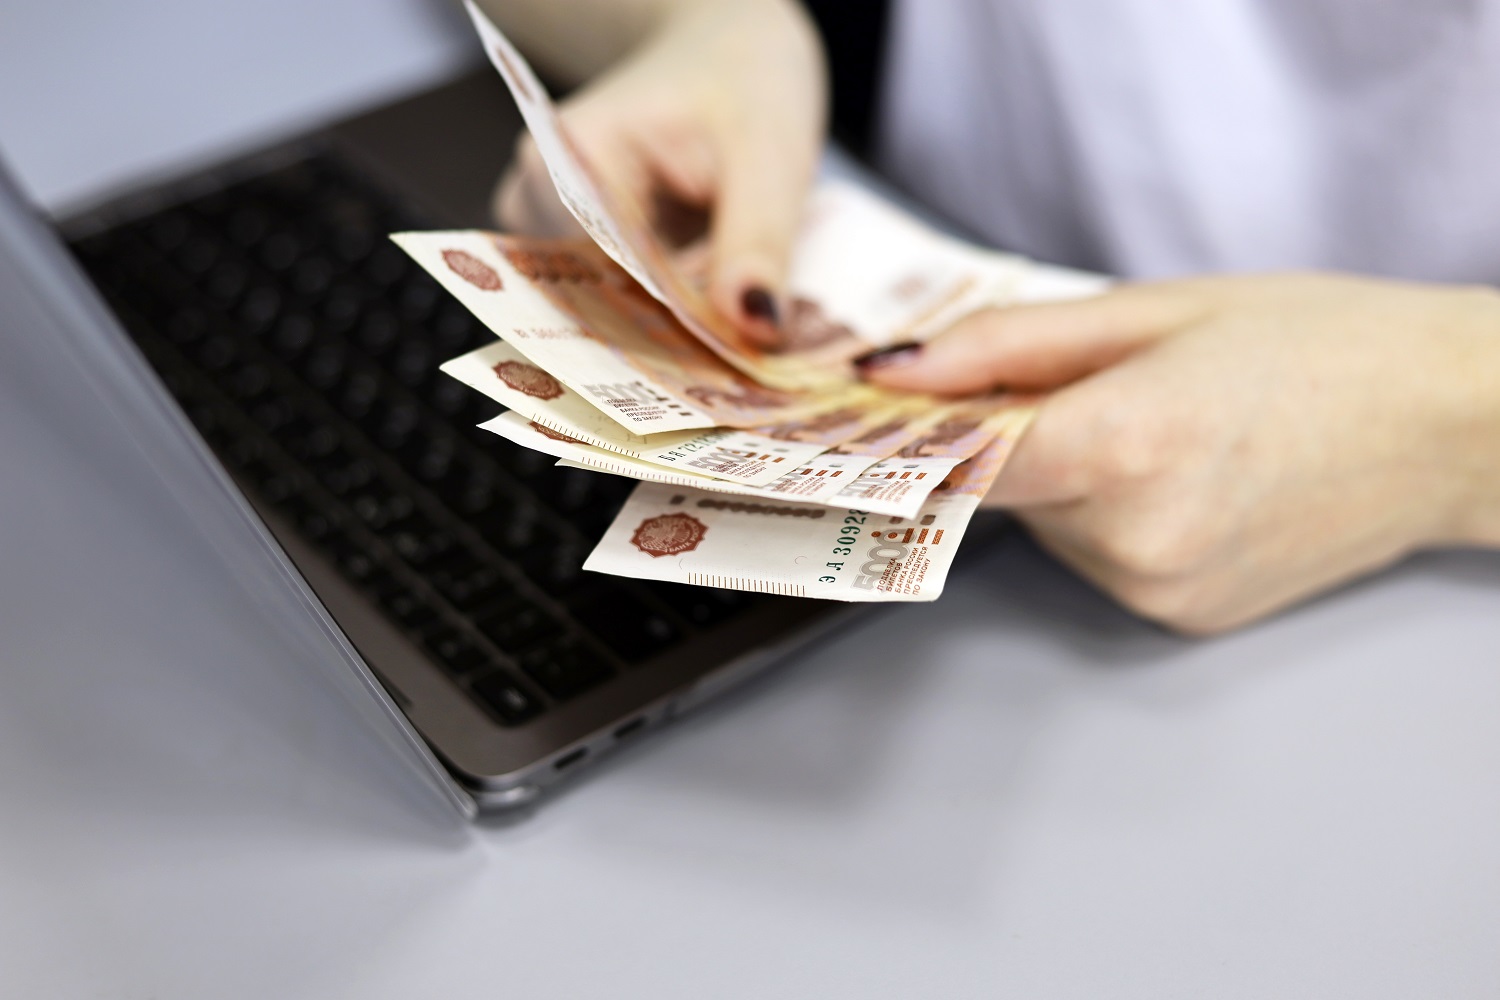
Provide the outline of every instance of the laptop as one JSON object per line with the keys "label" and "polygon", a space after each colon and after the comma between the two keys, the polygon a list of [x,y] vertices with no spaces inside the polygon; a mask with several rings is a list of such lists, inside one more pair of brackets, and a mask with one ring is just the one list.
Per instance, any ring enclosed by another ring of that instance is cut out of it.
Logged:
{"label": "laptop", "polygon": [[585,574],[580,564],[633,487],[632,481],[555,465],[476,427],[499,407],[438,371],[438,364],[493,337],[384,237],[397,230],[487,226],[489,192],[521,125],[502,83],[486,70],[249,156],[109,200],[47,227],[0,168],[0,294],[7,294],[8,336],[52,338],[66,348],[199,522],[287,626],[314,644],[315,656],[404,757],[467,816],[521,806],[618,748],[753,676],[856,613],[843,605]]}

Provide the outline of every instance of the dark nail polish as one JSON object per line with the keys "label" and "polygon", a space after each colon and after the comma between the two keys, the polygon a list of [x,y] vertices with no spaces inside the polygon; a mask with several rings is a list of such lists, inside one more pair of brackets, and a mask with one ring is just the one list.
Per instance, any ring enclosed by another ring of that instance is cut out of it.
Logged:
{"label": "dark nail polish", "polygon": [[742,296],[742,307],[746,315],[774,326],[780,326],[779,310],[772,295],[764,287],[754,286],[745,290]]}
{"label": "dark nail polish", "polygon": [[918,359],[922,348],[921,344],[909,341],[894,344],[869,352],[853,359],[853,363],[861,371],[866,372],[908,364]]}

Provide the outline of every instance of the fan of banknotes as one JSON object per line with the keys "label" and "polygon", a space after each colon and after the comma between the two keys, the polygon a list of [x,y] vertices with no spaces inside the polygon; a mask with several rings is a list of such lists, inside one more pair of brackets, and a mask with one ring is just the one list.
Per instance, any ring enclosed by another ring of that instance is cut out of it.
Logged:
{"label": "fan of banknotes", "polygon": [[879,390],[857,380],[850,359],[892,342],[924,339],[970,313],[992,305],[1089,294],[1100,288],[1100,279],[1036,265],[947,238],[853,183],[826,181],[812,194],[791,264],[780,346],[771,352],[749,343],[709,304],[701,280],[672,259],[632,200],[600,183],[563,132],[545,89],[507,39],[472,4],[469,8],[486,50],[515,97],[558,191],[590,239],[542,240],[475,231],[397,233],[393,239],[498,336],[494,343],[442,365],[443,371],[508,408],[483,428],[567,465],[641,480],[584,568],[624,576],[845,601],[928,601],[939,595],[970,518],[1036,411],[1037,399],[1001,394],[954,400]]}

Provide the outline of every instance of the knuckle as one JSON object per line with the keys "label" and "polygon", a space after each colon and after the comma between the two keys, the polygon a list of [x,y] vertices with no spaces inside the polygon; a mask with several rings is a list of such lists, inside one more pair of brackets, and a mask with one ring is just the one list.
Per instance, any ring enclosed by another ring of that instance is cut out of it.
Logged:
{"label": "knuckle", "polygon": [[1098,432],[1098,448],[1100,471],[1107,481],[1121,483],[1137,482],[1153,478],[1163,471],[1172,452],[1172,436],[1160,424],[1137,418],[1126,418],[1120,415],[1109,415],[1104,417]]}

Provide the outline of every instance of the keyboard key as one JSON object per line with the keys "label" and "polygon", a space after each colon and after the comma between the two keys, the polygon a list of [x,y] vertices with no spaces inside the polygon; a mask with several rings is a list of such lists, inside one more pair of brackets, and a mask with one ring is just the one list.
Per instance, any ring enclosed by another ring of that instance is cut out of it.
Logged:
{"label": "keyboard key", "polygon": [[254,402],[267,392],[271,386],[271,374],[264,365],[252,362],[238,368],[228,380],[228,389],[242,403],[247,405]]}
{"label": "keyboard key", "polygon": [[424,575],[430,582],[447,581],[465,576],[478,570],[484,563],[483,558],[477,553],[462,545],[455,543],[424,565]]}
{"label": "keyboard key", "polygon": [[257,441],[247,438],[241,438],[236,440],[225,449],[223,456],[231,465],[247,470],[263,456],[263,450]]}
{"label": "keyboard key", "polygon": [[266,236],[270,225],[267,213],[261,206],[248,204],[231,211],[227,226],[228,236],[242,247],[249,248],[259,244]]}
{"label": "keyboard key", "polygon": [[387,242],[382,242],[370,257],[365,268],[365,274],[379,285],[388,286],[394,285],[411,273],[412,265],[409,257],[396,246]]}
{"label": "keyboard key", "polygon": [[562,468],[556,470],[555,489],[547,494],[559,508],[572,514],[582,510],[589,506],[594,497],[594,492],[597,482],[607,476],[601,474],[579,469]]}
{"label": "keyboard key", "polygon": [[445,532],[436,529],[427,531],[403,529],[396,531],[388,537],[388,542],[398,555],[412,567],[419,570],[435,562],[449,552],[453,545],[453,539]]}
{"label": "keyboard key", "polygon": [[502,413],[504,409],[499,403],[471,391],[465,398],[462,410],[453,417],[454,422],[461,430],[465,438],[487,454],[502,439],[479,425]]}
{"label": "keyboard key", "polygon": [[336,427],[326,423],[315,423],[306,427],[304,431],[291,446],[295,456],[311,462],[316,463],[333,458],[340,451],[341,437]]}
{"label": "keyboard key", "polygon": [[391,531],[411,518],[415,512],[415,502],[409,495],[396,491],[386,483],[371,483],[367,490],[356,495],[349,502],[357,517],[368,527],[377,533]]}
{"label": "keyboard key", "polygon": [[502,505],[502,497],[492,478],[481,472],[471,472],[468,476],[459,481],[444,499],[449,501],[454,510],[467,520],[472,520],[494,511]]}
{"label": "keyboard key", "polygon": [[181,210],[172,210],[154,217],[146,228],[146,235],[155,247],[163,252],[170,253],[175,251],[185,243],[192,231],[187,217]]}
{"label": "keyboard key", "polygon": [[321,311],[323,320],[319,327],[333,334],[343,334],[352,330],[357,324],[365,303],[365,295],[360,287],[348,282],[342,282],[335,285],[321,299]]}
{"label": "keyboard key", "polygon": [[474,391],[465,385],[453,379],[446,377],[433,381],[425,398],[437,411],[445,416],[456,418],[464,409]]}
{"label": "keyboard key", "polygon": [[314,388],[326,393],[340,383],[344,377],[348,363],[347,351],[335,344],[327,343],[316,347],[304,358],[301,368],[302,375]]}
{"label": "keyboard key", "polygon": [[376,473],[373,463],[366,459],[353,458],[344,453],[337,461],[327,461],[318,470],[319,481],[332,493],[337,496],[344,496],[364,488],[375,479]]}
{"label": "keyboard key", "polygon": [[381,602],[394,619],[402,624],[412,628],[419,628],[436,620],[437,616],[434,610],[409,590],[399,589],[386,594]]}
{"label": "keyboard key", "polygon": [[[453,302],[445,302],[440,308],[437,318],[430,324],[427,331],[436,350],[445,358],[459,355],[488,340],[492,337],[467,310]],[[481,334],[486,339],[480,340]]]}
{"label": "keyboard key", "polygon": [[286,229],[278,229],[265,237],[260,243],[257,256],[262,264],[274,272],[282,273],[292,268],[303,253],[302,243],[295,233]]}
{"label": "keyboard key", "polygon": [[423,435],[408,444],[402,455],[404,465],[418,480],[431,486],[442,482],[453,475],[457,443],[447,436],[433,438]]}
{"label": "keyboard key", "polygon": [[500,608],[485,615],[475,622],[481,631],[502,649],[511,652],[531,647],[562,632],[564,627],[546,610],[518,595],[506,601]]}
{"label": "keyboard key", "polygon": [[333,235],[331,242],[338,257],[348,265],[358,265],[368,258],[376,246],[376,239],[371,233],[348,230],[341,230]]}
{"label": "keyboard key", "polygon": [[398,294],[398,306],[403,316],[408,322],[421,323],[429,318],[440,301],[443,293],[441,287],[426,274],[414,275],[413,279],[405,284]]}
{"label": "keyboard key", "polygon": [[516,725],[536,715],[542,708],[541,703],[508,674],[497,671],[478,680],[471,685],[471,689],[505,724]]}
{"label": "keyboard key", "polygon": [[393,347],[397,341],[400,331],[400,326],[396,317],[389,309],[382,306],[376,306],[367,312],[356,329],[354,337],[359,346],[372,356],[378,357]]}
{"label": "keyboard key", "polygon": [[555,548],[560,540],[556,532],[542,520],[539,509],[531,502],[517,505],[510,515],[492,529],[486,536],[491,543],[513,557],[518,557],[532,551],[545,551]]}
{"label": "keyboard key", "polygon": [[282,301],[280,293],[273,287],[266,285],[257,285],[249,290],[245,295],[236,314],[239,321],[249,333],[259,336],[270,330],[280,315]]}
{"label": "keyboard key", "polygon": [[478,569],[469,574],[439,585],[441,592],[462,612],[470,612],[513,593],[511,582],[501,570],[491,566]]}
{"label": "keyboard key", "polygon": [[273,351],[285,361],[291,362],[300,357],[313,341],[315,334],[315,328],[311,319],[305,315],[299,313],[286,316],[279,320],[271,334],[271,346]]}
{"label": "keyboard key", "polygon": [[291,280],[295,290],[305,296],[314,297],[323,295],[328,289],[336,273],[333,265],[327,258],[317,254],[307,254],[294,265],[291,272]]}
{"label": "keyboard key", "polygon": [[408,387],[415,389],[422,387],[437,374],[437,366],[440,362],[433,353],[430,345],[424,341],[406,341],[399,346],[391,360],[390,368],[398,380]]}
{"label": "keyboard key", "polygon": [[757,603],[759,599],[757,595],[744,592],[660,582],[648,582],[643,584],[669,607],[692,624],[701,627],[710,626],[733,617]]}
{"label": "keyboard key", "polygon": [[336,527],[332,518],[322,511],[310,506],[305,506],[295,512],[297,526],[302,535],[315,543],[323,543],[335,533]]}
{"label": "keyboard key", "polygon": [[339,409],[346,417],[357,422],[362,422],[370,417],[379,400],[382,384],[378,375],[372,369],[357,369],[350,373],[336,402]]}
{"label": "keyboard key", "polygon": [[553,596],[561,596],[574,590],[583,579],[582,565],[588,555],[584,548],[570,541],[561,541],[546,546],[536,545],[521,558],[522,566],[528,577],[542,589]]}
{"label": "keyboard key", "polygon": [[378,428],[374,435],[375,442],[384,451],[397,451],[410,442],[420,420],[420,412],[414,404],[402,402],[394,405],[385,412]]}
{"label": "keyboard key", "polygon": [[192,306],[185,306],[175,312],[165,327],[166,337],[180,347],[186,347],[198,342],[206,335],[208,327],[208,316],[205,310]]}
{"label": "keyboard key", "polygon": [[501,461],[506,468],[523,480],[530,480],[546,473],[553,468],[556,460],[539,452],[508,442],[501,443],[497,436],[485,431],[480,431],[484,444],[488,446],[489,453]]}
{"label": "keyboard key", "polygon": [[239,302],[246,289],[249,279],[249,271],[242,263],[232,260],[223,260],[214,268],[205,284],[205,289],[221,309],[231,309]]}
{"label": "keyboard key", "polygon": [[288,428],[295,419],[295,409],[290,400],[280,394],[261,398],[249,411],[249,415],[254,424],[274,437]]}
{"label": "keyboard key", "polygon": [[220,248],[214,241],[198,234],[186,240],[173,254],[173,259],[182,269],[195,278],[206,277],[220,260]]}
{"label": "keyboard key", "polygon": [[374,560],[363,551],[353,547],[353,542],[339,557],[339,567],[346,577],[357,583],[362,583],[369,580],[376,572],[378,568]]}
{"label": "keyboard key", "polygon": [[225,333],[214,333],[198,344],[195,354],[198,363],[208,372],[222,372],[229,368],[239,356],[238,346],[233,338]]}
{"label": "keyboard key", "polygon": [[654,610],[639,597],[624,587],[608,584],[596,584],[564,602],[574,617],[622,659],[631,664],[642,662],[680,638],[679,630],[662,614]]}
{"label": "keyboard key", "polygon": [[460,675],[472,672],[488,662],[488,657],[465,636],[455,629],[445,625],[439,625],[425,631],[421,638],[421,643],[441,665],[454,674]]}
{"label": "keyboard key", "polygon": [[576,642],[565,640],[528,651],[517,658],[522,669],[540,685],[547,693],[560,700],[571,698],[605,681],[613,675],[613,671],[604,659]]}

